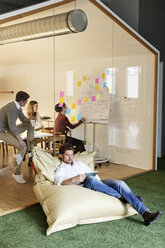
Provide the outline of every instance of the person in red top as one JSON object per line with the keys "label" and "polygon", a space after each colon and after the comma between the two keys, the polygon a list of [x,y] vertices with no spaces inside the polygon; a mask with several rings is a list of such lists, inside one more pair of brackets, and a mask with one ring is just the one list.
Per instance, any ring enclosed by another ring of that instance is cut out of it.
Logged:
{"label": "person in red top", "polygon": [[74,146],[75,148],[75,153],[80,152],[86,151],[85,150],[84,143],[83,141],[70,136],[71,134],[70,128],[71,129],[73,129],[77,127],[82,124],[85,120],[85,118],[81,118],[76,124],[72,124],[66,116],[66,112],[67,106],[64,102],[62,107],[59,106],[59,103],[55,105],[55,111],[58,112],[58,115],[55,121],[54,131],[57,132],[61,132],[61,133],[66,135],[66,139],[65,142],[70,144]]}

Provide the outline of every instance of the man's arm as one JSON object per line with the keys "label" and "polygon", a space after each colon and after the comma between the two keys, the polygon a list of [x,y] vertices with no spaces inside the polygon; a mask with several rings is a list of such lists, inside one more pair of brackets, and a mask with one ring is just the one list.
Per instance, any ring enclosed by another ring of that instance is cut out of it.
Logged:
{"label": "man's arm", "polygon": [[85,174],[80,174],[76,176],[66,180],[61,183],[61,185],[66,185],[75,184],[79,184],[83,182],[85,180],[86,176]]}
{"label": "man's arm", "polygon": [[29,123],[30,121],[30,119],[26,117],[23,119],[24,124],[25,123]]}

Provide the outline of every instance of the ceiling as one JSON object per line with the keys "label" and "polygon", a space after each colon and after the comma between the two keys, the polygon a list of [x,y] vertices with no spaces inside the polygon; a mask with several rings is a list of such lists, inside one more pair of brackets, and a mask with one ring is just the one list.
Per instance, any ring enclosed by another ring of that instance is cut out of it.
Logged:
{"label": "ceiling", "polygon": [[[44,1],[46,0],[24,0],[26,1],[20,0],[0,0],[0,14],[4,14],[8,12],[9,12],[23,8],[36,4],[48,1],[48,0]],[[102,0],[103,3],[108,6],[110,4],[111,0]]]}

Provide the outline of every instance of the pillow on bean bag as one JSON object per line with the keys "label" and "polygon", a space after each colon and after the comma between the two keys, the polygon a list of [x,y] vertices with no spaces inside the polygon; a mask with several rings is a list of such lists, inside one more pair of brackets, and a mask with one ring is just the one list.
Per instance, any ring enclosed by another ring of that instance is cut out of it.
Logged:
{"label": "pillow on bean bag", "polygon": [[80,161],[85,163],[86,164],[87,164],[93,171],[95,166],[94,161],[94,154],[95,156],[96,152],[87,152],[85,151],[81,153],[76,153],[74,156],[74,160]]}
{"label": "pillow on bean bag", "polygon": [[46,179],[50,181],[50,182],[54,183],[54,172],[61,163],[61,161],[58,157],[54,157],[43,149],[36,146],[33,150],[33,162],[37,171],[37,172],[41,177],[41,173],[45,178]]}

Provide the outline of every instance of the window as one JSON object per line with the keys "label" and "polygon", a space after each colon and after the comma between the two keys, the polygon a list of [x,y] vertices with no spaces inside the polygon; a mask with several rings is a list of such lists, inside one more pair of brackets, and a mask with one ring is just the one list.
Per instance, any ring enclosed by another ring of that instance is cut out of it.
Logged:
{"label": "window", "polygon": [[66,74],[65,86],[66,92],[66,96],[73,96],[74,94],[74,72],[72,71],[66,71],[66,72],[65,76]]}
{"label": "window", "polygon": [[106,80],[107,86],[109,89],[109,93],[113,95],[116,95],[116,68],[109,68],[107,69],[106,70]]}
{"label": "window", "polygon": [[125,98],[133,98],[135,99],[139,98],[139,74],[141,70],[141,67],[127,67],[126,72],[126,77],[125,94]]}

